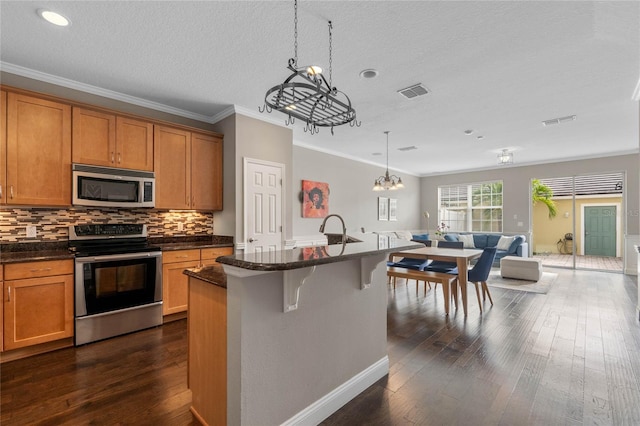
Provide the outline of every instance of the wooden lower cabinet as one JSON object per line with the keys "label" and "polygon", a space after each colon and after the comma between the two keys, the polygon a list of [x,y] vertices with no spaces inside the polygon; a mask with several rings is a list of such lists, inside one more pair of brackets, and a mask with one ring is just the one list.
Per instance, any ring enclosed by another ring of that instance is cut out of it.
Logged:
{"label": "wooden lower cabinet", "polygon": [[162,282],[163,280],[163,314],[164,316],[187,311],[188,289],[188,277],[182,273],[184,270],[198,267],[200,264],[200,249],[169,251],[163,253]]}
{"label": "wooden lower cabinet", "polygon": [[184,270],[216,264],[215,260],[218,256],[233,254],[233,247],[218,248],[192,249],[163,252],[163,275],[162,279],[163,283],[163,315],[166,316],[188,311],[188,277],[183,274]]}
{"label": "wooden lower cabinet", "polygon": [[9,264],[4,266],[3,301],[3,349],[6,351],[72,337],[74,332],[73,281],[73,260],[63,260]]}
{"label": "wooden lower cabinet", "polygon": [[[3,328],[4,320],[3,309],[4,303],[0,303],[0,351],[1,353],[4,349],[3,341],[4,339],[3,334]],[[0,265],[0,288],[4,289],[3,276],[3,269],[4,269],[2,265]]]}
{"label": "wooden lower cabinet", "polygon": [[201,262],[202,266],[211,266],[217,264],[216,259],[221,256],[227,255],[231,255],[234,253],[234,249],[231,247],[224,247],[220,248],[209,248],[201,249]]}
{"label": "wooden lower cabinet", "polygon": [[201,424],[216,425],[227,425],[227,289],[190,277],[189,282],[189,297],[190,309],[188,319],[188,385],[192,393],[192,400],[191,411]]}

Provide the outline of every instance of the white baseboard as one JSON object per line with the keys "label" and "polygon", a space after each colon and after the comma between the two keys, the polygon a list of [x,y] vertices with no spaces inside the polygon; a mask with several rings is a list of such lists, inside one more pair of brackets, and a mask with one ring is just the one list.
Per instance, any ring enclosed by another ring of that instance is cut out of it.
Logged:
{"label": "white baseboard", "polygon": [[385,357],[376,362],[332,391],[281,424],[286,426],[301,425],[317,425],[381,378],[388,374],[389,370],[389,359],[387,355]]}

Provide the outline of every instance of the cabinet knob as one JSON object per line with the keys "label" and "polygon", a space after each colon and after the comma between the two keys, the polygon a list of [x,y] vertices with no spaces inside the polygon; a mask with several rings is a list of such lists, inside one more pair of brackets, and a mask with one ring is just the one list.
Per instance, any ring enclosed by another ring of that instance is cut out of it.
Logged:
{"label": "cabinet knob", "polygon": [[11,286],[9,286],[8,289],[8,302],[11,302]]}
{"label": "cabinet knob", "polygon": [[118,162],[120,165],[121,161],[121,153],[118,153]]}
{"label": "cabinet knob", "polygon": [[0,198],[2,198],[2,185],[0,185]]}
{"label": "cabinet knob", "polygon": [[14,194],[13,185],[11,185],[10,188],[10,198],[12,199],[14,198]]}
{"label": "cabinet knob", "polygon": [[115,162],[115,158],[114,154],[115,156],[114,152],[111,152],[111,162],[113,163]]}
{"label": "cabinet knob", "polygon": [[255,242],[259,241],[258,240],[258,239],[249,238],[248,242],[250,243]]}

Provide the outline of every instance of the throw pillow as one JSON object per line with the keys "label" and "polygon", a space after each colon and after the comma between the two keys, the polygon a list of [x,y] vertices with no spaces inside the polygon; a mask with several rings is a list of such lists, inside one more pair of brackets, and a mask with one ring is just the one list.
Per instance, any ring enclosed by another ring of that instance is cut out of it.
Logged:
{"label": "throw pillow", "polygon": [[395,231],[396,236],[401,239],[410,240],[414,237],[413,236],[411,232],[407,231]]}
{"label": "throw pillow", "polygon": [[466,248],[475,248],[474,239],[472,234],[462,234],[460,235],[459,236],[459,240],[463,242],[463,247]]}
{"label": "throw pillow", "polygon": [[497,247],[498,250],[502,250],[506,251],[508,250],[515,239],[515,236],[508,237],[506,236],[501,236],[496,247]]}

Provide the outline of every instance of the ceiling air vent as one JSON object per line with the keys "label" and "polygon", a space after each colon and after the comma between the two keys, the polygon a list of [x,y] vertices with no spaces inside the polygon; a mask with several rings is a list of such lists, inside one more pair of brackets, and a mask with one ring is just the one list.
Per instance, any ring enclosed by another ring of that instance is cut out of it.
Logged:
{"label": "ceiling air vent", "polygon": [[408,151],[415,150],[418,148],[415,146],[406,146],[408,147],[403,147],[397,149],[400,151]]}
{"label": "ceiling air vent", "polygon": [[420,83],[400,90],[397,92],[409,99],[428,94],[428,89]]}
{"label": "ceiling air vent", "polygon": [[573,121],[576,119],[576,115],[570,115],[572,116],[561,117],[543,121],[542,123],[545,127],[547,126],[565,123],[568,122]]}

